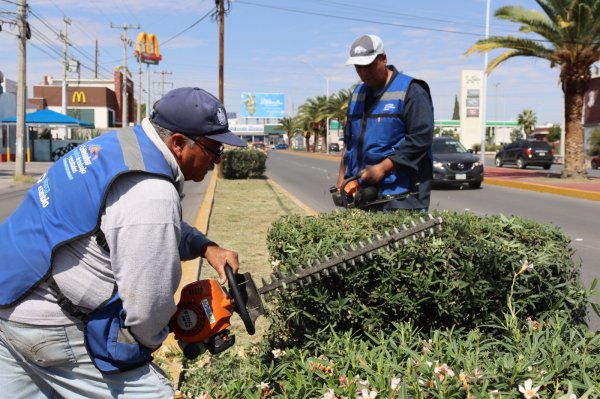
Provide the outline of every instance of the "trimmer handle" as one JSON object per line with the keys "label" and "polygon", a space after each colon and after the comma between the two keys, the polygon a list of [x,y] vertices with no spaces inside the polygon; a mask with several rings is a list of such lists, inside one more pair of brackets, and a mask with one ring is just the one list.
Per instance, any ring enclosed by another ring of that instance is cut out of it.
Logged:
{"label": "trimmer handle", "polygon": [[233,270],[230,265],[226,264],[224,269],[229,286],[229,292],[232,297],[234,308],[241,318],[249,335],[255,334],[255,327],[251,317],[247,308],[247,298],[244,297],[245,290],[241,290],[238,284],[238,281],[245,282],[244,276],[234,274]]}

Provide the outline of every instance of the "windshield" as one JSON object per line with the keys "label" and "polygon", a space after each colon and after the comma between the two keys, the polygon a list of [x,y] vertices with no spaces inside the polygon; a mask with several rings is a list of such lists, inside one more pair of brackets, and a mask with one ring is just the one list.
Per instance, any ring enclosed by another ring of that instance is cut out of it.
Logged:
{"label": "windshield", "polygon": [[468,152],[464,146],[460,142],[453,140],[447,139],[449,140],[434,140],[432,147],[433,153],[452,153],[456,154],[461,153],[466,153]]}

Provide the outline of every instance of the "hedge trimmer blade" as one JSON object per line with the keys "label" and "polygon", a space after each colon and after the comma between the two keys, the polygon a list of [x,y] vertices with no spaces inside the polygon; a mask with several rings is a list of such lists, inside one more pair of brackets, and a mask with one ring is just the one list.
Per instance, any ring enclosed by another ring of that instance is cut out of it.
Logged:
{"label": "hedge trimmer blade", "polygon": [[[400,229],[396,228],[364,243],[360,243],[347,249],[342,249],[340,253],[332,252],[331,257],[325,256],[322,260],[290,273],[286,274],[279,272],[273,273],[270,283],[262,279],[262,288],[256,288],[253,280],[250,284],[248,308],[253,308],[252,304],[259,296],[276,290],[281,291],[294,284],[312,283],[313,278],[320,279],[321,274],[328,276],[330,272],[338,273],[338,267],[345,267],[355,264],[356,259],[362,260],[364,256],[372,257],[372,251],[383,250],[390,246],[398,247],[400,241],[410,238],[416,239],[418,235],[424,236],[427,231],[433,234],[434,228],[441,229],[442,219],[439,217],[435,218],[429,214],[429,220],[420,219],[420,223],[411,222],[411,226],[403,225]],[[247,284],[250,279],[246,278]]]}

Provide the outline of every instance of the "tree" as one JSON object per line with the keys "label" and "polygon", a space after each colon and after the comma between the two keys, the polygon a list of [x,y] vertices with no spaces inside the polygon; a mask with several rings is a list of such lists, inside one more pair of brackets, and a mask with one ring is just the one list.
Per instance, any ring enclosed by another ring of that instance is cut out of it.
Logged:
{"label": "tree", "polygon": [[510,137],[511,141],[514,141],[522,139],[523,137],[521,130],[517,129],[513,129],[511,133],[510,132]]}
{"label": "tree", "polygon": [[298,131],[297,121],[293,118],[287,117],[283,117],[285,118],[280,119],[279,123],[282,125],[282,129],[287,133],[288,137],[288,146],[291,150],[292,146],[292,140],[298,132],[299,130]]}
{"label": "tree", "polygon": [[455,95],[454,109],[453,112],[452,120],[459,120],[460,118],[459,108],[459,104],[457,96]]}
{"label": "tree", "polygon": [[548,129],[547,141],[551,142],[555,142],[561,139],[561,129],[559,125],[555,124]]}
{"label": "tree", "polygon": [[544,13],[519,6],[505,6],[496,10],[495,15],[498,19],[502,19],[521,24],[520,31],[526,34],[533,33],[542,37],[538,39],[509,36],[493,36],[479,41],[466,51],[466,56],[475,52],[487,52],[497,49],[509,49],[490,62],[486,72],[488,74],[504,61],[514,57],[534,57],[549,60],[551,68],[559,65],[561,86],[564,94],[565,136],[565,163],[562,177],[584,177],[586,173],[582,120],[583,98],[591,76],[591,66],[600,59],[600,0],[535,0]]}
{"label": "tree", "polygon": [[537,117],[534,111],[527,109],[520,113],[517,118],[517,122],[524,132],[526,137],[527,138],[533,131],[537,122]]}

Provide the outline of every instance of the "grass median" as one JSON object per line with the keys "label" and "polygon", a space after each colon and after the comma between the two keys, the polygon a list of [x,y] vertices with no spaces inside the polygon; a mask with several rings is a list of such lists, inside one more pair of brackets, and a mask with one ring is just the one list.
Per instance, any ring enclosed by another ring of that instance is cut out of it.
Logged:
{"label": "grass median", "polygon": [[[240,272],[250,272],[258,287],[262,286],[261,278],[269,278],[272,270],[266,239],[268,230],[273,222],[281,216],[295,214],[306,215],[306,210],[301,207],[284,191],[268,179],[258,179],[236,180],[219,179],[217,183],[207,236],[221,246],[235,251],[239,253]],[[238,345],[259,342],[268,326],[264,317],[259,317],[256,322],[256,333],[253,337],[247,334],[240,319],[236,313],[231,320],[232,325],[231,330],[236,336]],[[201,273],[201,278],[215,278],[216,274],[210,266],[204,264]]]}

